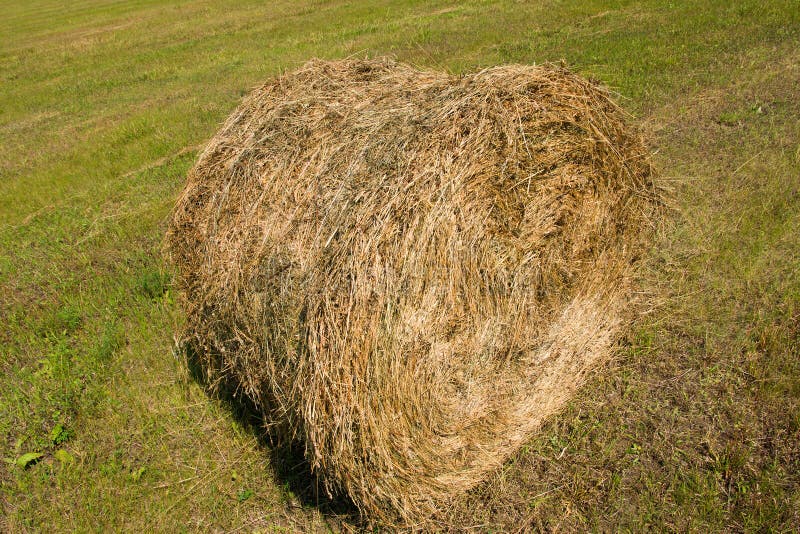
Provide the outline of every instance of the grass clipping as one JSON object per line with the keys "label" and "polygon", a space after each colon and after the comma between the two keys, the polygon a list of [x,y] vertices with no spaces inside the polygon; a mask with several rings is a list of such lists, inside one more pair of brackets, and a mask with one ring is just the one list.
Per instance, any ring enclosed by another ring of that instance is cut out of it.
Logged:
{"label": "grass clipping", "polygon": [[587,371],[606,359],[625,319],[631,296],[630,277],[653,214],[654,198],[648,154],[605,89],[558,66],[502,66],[459,77],[382,60],[313,61],[262,86],[246,98],[200,155],[174,211],[167,239],[187,317],[184,341],[198,359],[210,386],[232,385],[262,410],[273,436],[302,443],[309,463],[331,492],[346,492],[364,515],[384,523],[411,524],[436,512],[452,498],[477,484],[529,439],[540,424],[570,397]]}

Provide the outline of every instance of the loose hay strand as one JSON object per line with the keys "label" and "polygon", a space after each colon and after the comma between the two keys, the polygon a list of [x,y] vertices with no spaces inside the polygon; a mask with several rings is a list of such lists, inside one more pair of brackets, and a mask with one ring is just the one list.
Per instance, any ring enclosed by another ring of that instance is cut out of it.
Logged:
{"label": "loose hay strand", "polygon": [[327,61],[315,60],[256,89],[228,119],[200,156],[176,205],[165,244],[176,267],[186,316],[185,345],[199,359],[211,389],[223,384],[241,391],[261,410],[274,438],[302,442],[308,461],[330,492],[346,492],[364,515],[386,524],[417,524],[480,481],[520,447],[572,394],[588,371],[605,361],[630,312],[631,278],[657,204],[648,152],[606,90],[560,66],[502,66],[459,77],[415,69],[388,59]]}

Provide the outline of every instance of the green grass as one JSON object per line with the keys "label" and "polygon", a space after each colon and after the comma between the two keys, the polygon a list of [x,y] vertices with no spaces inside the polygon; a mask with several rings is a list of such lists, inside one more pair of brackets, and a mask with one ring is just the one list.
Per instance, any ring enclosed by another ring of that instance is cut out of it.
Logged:
{"label": "green grass", "polygon": [[[226,405],[208,398],[173,353],[172,334],[181,320],[160,248],[166,217],[198,150],[250,87],[311,57],[389,54],[419,65],[459,72],[503,62],[538,62],[564,59],[584,75],[598,77],[613,87],[653,141],[656,161],[674,207],[647,261],[642,283],[654,305],[623,345],[611,369],[595,376],[572,403],[499,473],[444,518],[456,527],[481,531],[560,530],[798,531],[800,522],[800,4],[794,0],[766,2],[559,1],[379,2],[170,2],[164,0],[39,2],[4,2],[0,28],[0,304],[0,531],[187,530],[292,531],[338,529],[353,520],[334,507],[309,504],[285,463]],[[23,468],[16,461],[25,453],[43,453]]]}

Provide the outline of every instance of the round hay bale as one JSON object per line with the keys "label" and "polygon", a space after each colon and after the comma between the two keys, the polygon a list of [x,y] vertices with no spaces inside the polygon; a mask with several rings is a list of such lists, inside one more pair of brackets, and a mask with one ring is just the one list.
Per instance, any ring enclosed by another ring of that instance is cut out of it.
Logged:
{"label": "round hay bale", "polygon": [[273,436],[302,443],[310,465],[331,492],[346,492],[362,513],[380,522],[408,524],[435,513],[443,503],[477,484],[529,439],[538,426],[571,396],[587,371],[607,358],[630,307],[632,269],[643,246],[655,204],[648,151],[625,124],[624,115],[603,88],[559,66],[502,66],[463,76],[419,70],[387,59],[328,61],[315,60],[254,90],[240,105],[201,154],[178,201],[167,237],[187,318],[183,340],[201,364],[209,385],[232,384],[261,410]]}

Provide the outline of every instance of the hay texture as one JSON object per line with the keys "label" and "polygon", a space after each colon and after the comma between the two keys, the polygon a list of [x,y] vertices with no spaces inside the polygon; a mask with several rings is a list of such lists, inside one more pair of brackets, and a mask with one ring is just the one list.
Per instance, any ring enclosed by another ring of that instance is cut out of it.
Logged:
{"label": "hay texture", "polygon": [[502,66],[463,76],[420,70],[387,59],[313,61],[258,88],[241,103],[201,154],[178,201],[167,238],[187,319],[183,340],[200,361],[210,385],[232,384],[262,411],[273,436],[302,443],[310,465],[331,492],[345,492],[365,515],[380,522],[409,525],[429,516],[454,497],[477,484],[529,439],[538,426],[571,396],[588,370],[605,360],[627,316],[631,274],[654,206],[649,155],[605,89],[559,66]]}

